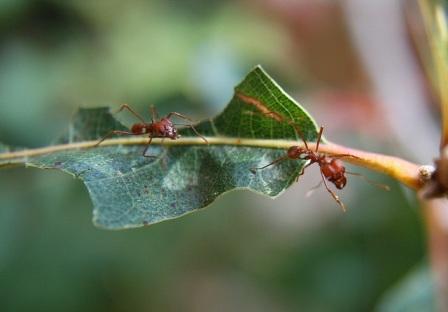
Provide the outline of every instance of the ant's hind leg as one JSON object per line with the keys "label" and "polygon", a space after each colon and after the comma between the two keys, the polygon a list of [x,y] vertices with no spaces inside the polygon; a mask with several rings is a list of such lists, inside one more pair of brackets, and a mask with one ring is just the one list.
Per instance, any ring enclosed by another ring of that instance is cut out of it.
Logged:
{"label": "ant's hind leg", "polygon": [[95,147],[99,146],[102,142],[114,134],[132,135],[139,135],[131,132],[116,130],[114,130],[110,132],[97,142],[94,146]]}
{"label": "ant's hind leg", "polygon": [[331,195],[334,199],[340,206],[342,208],[343,212],[346,212],[346,208],[345,206],[339,198],[339,196],[334,193],[328,186],[324,176],[321,170],[321,176],[326,189]]}

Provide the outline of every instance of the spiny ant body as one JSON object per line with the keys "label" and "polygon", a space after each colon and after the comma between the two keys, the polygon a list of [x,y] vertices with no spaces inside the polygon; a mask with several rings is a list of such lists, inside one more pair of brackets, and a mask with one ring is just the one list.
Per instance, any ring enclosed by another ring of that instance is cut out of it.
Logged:
{"label": "spiny ant body", "polygon": [[[156,111],[154,107],[151,107],[151,113],[152,117],[151,122],[147,122],[127,104],[122,104],[117,113],[122,111],[125,108],[141,121],[132,125],[129,131],[114,130],[110,132],[99,141],[95,146],[99,145],[107,138],[114,134],[131,135],[148,135],[149,139],[147,146],[143,152],[143,156],[148,157],[155,157],[150,155],[145,155],[151,143],[153,138],[162,138],[162,140],[166,138],[174,140],[178,139],[180,136],[177,131],[176,124],[170,120],[174,116],[192,122],[192,120],[188,117],[176,112],[171,112],[167,115],[159,119]],[[206,138],[199,134],[192,124],[184,124],[183,126],[190,128],[202,139],[207,143]]]}

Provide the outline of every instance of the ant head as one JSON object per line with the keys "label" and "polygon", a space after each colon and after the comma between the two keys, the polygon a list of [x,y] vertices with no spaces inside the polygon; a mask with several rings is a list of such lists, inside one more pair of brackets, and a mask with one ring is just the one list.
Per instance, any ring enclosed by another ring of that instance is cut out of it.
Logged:
{"label": "ant head", "polygon": [[171,129],[170,127],[169,136],[171,139],[175,139],[181,136],[179,134],[178,136],[177,129],[173,126]]}
{"label": "ant head", "polygon": [[305,148],[298,146],[291,146],[288,150],[287,154],[289,158],[294,159],[299,159],[301,155],[306,154],[308,154],[308,150]]}
{"label": "ant head", "polygon": [[134,134],[143,134],[147,133],[147,129],[145,124],[143,123],[134,123],[131,128],[131,132]]}
{"label": "ant head", "polygon": [[334,180],[331,180],[338,190],[339,189],[343,189],[345,187],[347,180],[345,176],[344,175],[340,176],[338,179]]}

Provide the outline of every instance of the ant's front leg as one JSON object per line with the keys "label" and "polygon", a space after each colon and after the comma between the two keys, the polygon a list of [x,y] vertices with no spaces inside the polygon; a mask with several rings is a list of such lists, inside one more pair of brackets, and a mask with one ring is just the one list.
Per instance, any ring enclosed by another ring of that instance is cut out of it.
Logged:
{"label": "ant's front leg", "polygon": [[[173,116],[176,116],[183,119],[187,120],[191,122],[195,122],[192,119],[186,116],[176,112],[170,112],[165,118],[169,119]],[[182,125],[188,127],[194,131],[196,135],[203,139],[205,143],[209,144],[209,143],[206,138],[199,133],[193,125],[190,124],[186,125]]]}
{"label": "ant's front leg", "polygon": [[173,115],[178,117],[189,121],[194,122],[192,119],[184,115],[177,112],[171,112],[164,118],[170,119]]}
{"label": "ant's front leg", "polygon": [[99,146],[102,142],[112,135],[115,134],[132,135],[140,135],[127,131],[113,130],[106,135],[99,141],[93,146],[95,147]]}
{"label": "ant's front leg", "polygon": [[[151,144],[153,138],[151,135],[148,143],[146,147],[143,152],[143,156],[146,157],[152,158],[156,158],[159,156],[153,155],[146,155],[146,153],[148,150]],[[163,145],[163,141],[164,143],[165,138],[162,138],[161,141],[161,145]]]}
{"label": "ant's front leg", "polygon": [[184,125],[184,126],[189,128],[193,130],[197,136],[198,136],[207,144],[209,144],[208,140],[197,131],[193,125]]}
{"label": "ant's front leg", "polygon": [[301,171],[297,177],[296,178],[296,182],[298,182],[301,175],[302,176],[304,173],[306,168],[313,164],[313,162],[311,162],[309,163],[303,167]]}

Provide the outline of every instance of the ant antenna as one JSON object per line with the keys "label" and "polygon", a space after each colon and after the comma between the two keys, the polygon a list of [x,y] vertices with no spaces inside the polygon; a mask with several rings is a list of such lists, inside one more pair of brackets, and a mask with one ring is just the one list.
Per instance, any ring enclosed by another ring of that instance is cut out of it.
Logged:
{"label": "ant antenna", "polygon": [[257,169],[258,170],[264,169],[272,165],[274,165],[280,162],[289,158],[288,155],[287,155],[276,159],[270,163],[266,165],[261,167],[252,168],[248,169],[254,174],[255,174]]}
{"label": "ant antenna", "polygon": [[318,151],[319,146],[321,139],[324,128],[322,125],[320,128],[319,134],[318,132],[318,138],[316,144],[315,152],[317,153]]}
{"label": "ant antenna", "polygon": [[363,179],[368,183],[374,186],[384,190],[386,191],[390,191],[390,187],[388,185],[379,183],[370,179],[359,173],[357,173],[345,171],[346,174],[348,174],[359,177]]}
{"label": "ant antenna", "polygon": [[158,121],[158,114],[156,109],[152,104],[150,107],[151,117],[152,124],[153,122],[154,124],[157,119]]}
{"label": "ant antenna", "polygon": [[288,124],[294,128],[299,136],[303,142],[306,149],[309,150],[309,148],[306,140],[305,139],[304,135],[302,131],[298,125],[292,121],[289,121]]}

